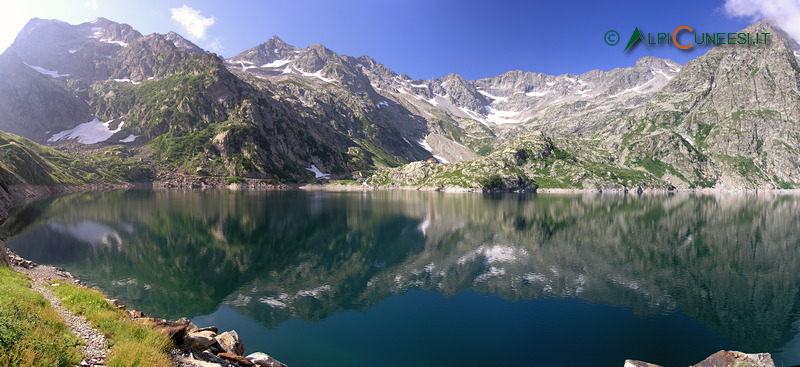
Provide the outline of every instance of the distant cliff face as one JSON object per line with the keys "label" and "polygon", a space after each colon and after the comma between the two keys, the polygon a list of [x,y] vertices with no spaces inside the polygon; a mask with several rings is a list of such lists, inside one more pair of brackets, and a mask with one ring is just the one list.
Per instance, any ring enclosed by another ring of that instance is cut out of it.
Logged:
{"label": "distant cliff face", "polygon": [[[129,26],[100,18],[77,26],[54,20],[32,19],[0,59],[0,129],[76,152],[102,151],[155,162],[152,167],[166,175],[239,176],[291,182],[330,178],[351,178],[383,184],[491,188],[498,185],[511,189],[531,187],[616,188],[662,187],[779,188],[798,187],[800,136],[796,133],[798,117],[798,45],[769,22],[759,22],[743,32],[773,34],[769,45],[723,45],[682,66],[670,60],[644,57],[628,68],[556,76],[514,70],[495,77],[469,81],[456,74],[428,80],[415,80],[391,70],[367,56],[343,56],[318,44],[299,49],[275,37],[226,61],[203,50],[175,33],[142,35]],[[454,166],[402,165],[435,157],[439,163],[461,162]],[[529,148],[547,140],[552,154]]]}

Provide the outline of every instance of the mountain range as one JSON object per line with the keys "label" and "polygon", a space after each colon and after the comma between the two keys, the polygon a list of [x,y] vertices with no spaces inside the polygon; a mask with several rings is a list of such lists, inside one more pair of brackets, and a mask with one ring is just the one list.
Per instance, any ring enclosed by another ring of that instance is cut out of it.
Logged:
{"label": "mountain range", "polygon": [[678,188],[768,189],[798,187],[800,95],[800,45],[767,20],[756,23],[741,32],[772,34],[767,45],[720,45],[684,65],[665,59],[644,56],[631,67],[556,76],[518,70],[471,82],[457,74],[421,81],[394,71],[367,56],[353,57],[339,54],[318,44],[299,49],[276,37],[228,59],[206,51],[176,33],[143,35],[128,25],[101,18],[77,26],[56,20],[31,19],[0,58],[0,130],[26,138],[7,138],[25,143],[0,146],[0,171],[17,178],[4,183],[36,183],[43,175],[20,179],[24,164],[9,162],[7,150],[43,150],[74,159],[70,181],[168,181],[180,176],[198,180],[223,178],[232,183],[250,179],[284,183],[350,179],[370,186],[403,186],[445,189],[522,190],[541,188],[621,189]]}

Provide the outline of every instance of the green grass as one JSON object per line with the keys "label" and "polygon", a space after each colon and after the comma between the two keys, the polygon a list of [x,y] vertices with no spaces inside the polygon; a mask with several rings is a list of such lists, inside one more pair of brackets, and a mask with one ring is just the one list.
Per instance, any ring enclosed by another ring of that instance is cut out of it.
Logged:
{"label": "green grass", "polygon": [[[70,156],[54,149],[37,144],[28,139],[0,131],[0,183],[9,184],[18,184],[22,183],[35,184],[75,184],[100,181],[102,172],[85,160]],[[110,177],[103,182],[119,182],[118,178]]]}
{"label": "green grass", "polygon": [[20,366],[31,367],[44,366],[71,366],[81,362],[80,340],[70,332],[58,314],[41,295],[30,289],[30,280],[25,276],[5,267],[0,267],[0,367]]}
{"label": "green grass", "polygon": [[225,180],[226,184],[230,185],[231,184],[240,184],[245,182],[244,178],[237,176],[227,176]]}
{"label": "green grass", "polygon": [[146,323],[134,322],[122,311],[118,310],[107,301],[105,296],[99,291],[62,282],[55,282],[56,286],[51,286],[52,291],[61,299],[63,305],[74,314],[85,316],[92,325],[109,338],[110,351],[107,362],[110,367],[150,367],[173,366],[168,354],[172,347],[172,342],[166,335],[154,329]]}
{"label": "green grass", "polygon": [[669,164],[661,161],[650,157],[646,157],[641,160],[633,163],[642,167],[652,174],[657,178],[661,178],[668,172],[676,176],[685,180],[682,175],[681,175]]}
{"label": "green grass", "polygon": [[731,114],[731,118],[734,120],[740,120],[746,117],[757,118],[763,118],[769,115],[776,115],[780,113],[774,110],[764,109],[762,110],[746,110],[736,111]]}
{"label": "green grass", "polygon": [[213,138],[219,125],[217,124],[210,124],[207,128],[181,136],[170,137],[166,135],[160,136],[152,140],[151,145],[153,148],[156,159],[165,163],[169,167],[174,168],[184,166],[199,156],[204,156],[211,146]]}

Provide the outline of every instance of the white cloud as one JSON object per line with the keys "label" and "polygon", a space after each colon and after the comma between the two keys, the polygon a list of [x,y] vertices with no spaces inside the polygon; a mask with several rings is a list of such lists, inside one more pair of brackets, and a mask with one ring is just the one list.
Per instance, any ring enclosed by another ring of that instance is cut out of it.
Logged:
{"label": "white cloud", "polygon": [[84,3],[85,8],[86,7],[88,7],[93,9],[97,9],[97,0],[89,0]]}
{"label": "white cloud", "polygon": [[205,17],[200,14],[200,10],[196,10],[183,4],[182,8],[171,8],[171,18],[180,24],[190,36],[198,40],[204,40],[206,37],[206,32],[207,28],[214,24],[214,17]]}
{"label": "white cloud", "polygon": [[207,44],[206,48],[211,51],[213,52],[220,53],[225,49],[222,45],[222,39],[218,37],[217,37]]}
{"label": "white cloud", "polygon": [[772,20],[797,41],[800,42],[800,0],[725,0],[724,9],[728,14],[733,16],[750,17],[754,19],[768,18]]}

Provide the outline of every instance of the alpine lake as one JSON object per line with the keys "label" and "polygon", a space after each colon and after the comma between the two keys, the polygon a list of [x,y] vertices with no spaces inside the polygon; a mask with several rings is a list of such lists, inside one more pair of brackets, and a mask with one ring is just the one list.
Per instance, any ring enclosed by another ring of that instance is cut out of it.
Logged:
{"label": "alpine lake", "polygon": [[403,191],[330,192],[322,191],[207,191],[131,190],[74,194],[36,202],[14,209],[0,231],[8,246],[28,260],[61,267],[146,315],[174,320],[186,316],[198,325],[238,331],[249,353],[262,350],[291,367],[386,366],[622,366],[627,358],[669,366],[689,366],[722,349],[772,353],[777,366],[800,365],[800,194],[688,194],[467,194]]}

